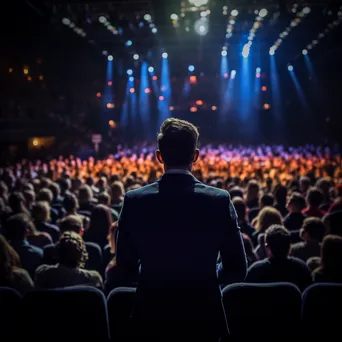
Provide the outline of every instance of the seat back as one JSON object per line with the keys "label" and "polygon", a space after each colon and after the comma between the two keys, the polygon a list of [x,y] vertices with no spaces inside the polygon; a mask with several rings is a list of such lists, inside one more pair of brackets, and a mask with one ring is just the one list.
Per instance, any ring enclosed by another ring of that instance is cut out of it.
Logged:
{"label": "seat back", "polygon": [[46,290],[38,290],[27,293],[23,299],[23,312],[25,316],[25,321],[26,333],[29,340],[47,341],[78,340],[108,341],[108,322],[106,300],[102,292],[94,288],[83,286]]}
{"label": "seat back", "polygon": [[342,316],[342,284],[322,283],[310,285],[305,291],[302,296],[302,314],[303,332],[306,339],[320,339],[328,341],[331,340],[342,340],[342,332],[341,328]]}
{"label": "seat back", "polygon": [[288,341],[292,338],[296,337],[299,328],[301,304],[301,294],[299,290],[294,284],[286,283],[252,284],[241,283],[237,284],[229,285],[223,289],[223,301],[230,333],[233,338],[239,341],[249,341],[253,340],[274,341],[276,336],[276,341]]}
{"label": "seat back", "polygon": [[104,271],[103,260],[102,251],[99,245],[95,243],[91,242],[85,242],[87,253],[88,251],[88,259],[85,266],[85,269],[98,271],[102,276],[104,275]]}
{"label": "seat back", "polygon": [[130,327],[130,317],[133,309],[134,299],[136,291],[136,288],[126,287],[120,287],[111,291],[108,297],[108,312],[110,332],[112,341],[118,341],[118,342],[127,340]]}
{"label": "seat back", "polygon": [[16,291],[10,288],[6,287],[0,287],[0,337],[1,341],[15,341],[21,339],[20,332],[20,328],[22,323],[21,318],[21,312],[22,296]]}

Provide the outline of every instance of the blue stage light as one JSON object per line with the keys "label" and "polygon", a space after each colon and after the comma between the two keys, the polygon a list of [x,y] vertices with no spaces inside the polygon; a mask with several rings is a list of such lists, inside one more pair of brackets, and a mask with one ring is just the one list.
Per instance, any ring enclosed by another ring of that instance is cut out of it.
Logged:
{"label": "blue stage light", "polygon": [[113,56],[111,55],[108,56],[108,61],[112,61],[113,60]]}
{"label": "blue stage light", "polygon": [[259,67],[257,67],[256,70],[256,74],[259,74],[261,72],[261,68]]}
{"label": "blue stage light", "polygon": [[138,60],[139,59],[139,55],[138,54],[134,54],[133,57],[134,60]]}
{"label": "blue stage light", "polygon": [[190,66],[188,68],[189,72],[193,72],[195,69],[196,68],[192,65],[188,65]]}
{"label": "blue stage light", "polygon": [[125,44],[127,47],[132,45],[132,41],[131,40],[128,40],[128,42],[127,40]]}
{"label": "blue stage light", "polygon": [[134,81],[134,77],[132,76],[130,76],[129,79],[129,81],[133,82]]}
{"label": "blue stage light", "polygon": [[150,73],[154,72],[154,69],[151,65],[148,69],[148,70]]}
{"label": "blue stage light", "polygon": [[162,55],[162,58],[166,59],[168,56],[168,55],[165,51]]}
{"label": "blue stage light", "polygon": [[227,56],[227,51],[225,50],[224,49],[221,53],[221,54],[223,57]]}
{"label": "blue stage light", "polygon": [[288,71],[293,71],[293,69],[294,69],[292,65],[289,65],[288,67]]}
{"label": "blue stage light", "polygon": [[133,70],[132,69],[128,69],[127,72],[128,75],[132,75],[133,74]]}

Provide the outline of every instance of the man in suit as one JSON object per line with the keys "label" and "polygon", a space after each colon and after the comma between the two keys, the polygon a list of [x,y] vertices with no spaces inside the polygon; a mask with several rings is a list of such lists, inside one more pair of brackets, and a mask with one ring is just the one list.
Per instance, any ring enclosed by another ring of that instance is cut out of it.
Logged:
{"label": "man in suit", "polygon": [[119,230],[117,248],[117,263],[118,271],[130,284],[138,276],[138,285],[135,304],[132,315],[133,340],[166,341],[217,341],[227,333],[227,326],[221,300],[221,294],[217,278],[216,267],[219,253],[225,278],[232,282],[243,281],[246,275],[247,265],[245,253],[235,210],[227,191],[204,185],[191,174],[192,166],[200,156],[197,147],[199,132],[191,123],[171,117],[162,124],[158,138],[158,148],[156,158],[164,166],[165,174],[156,182],[126,194],[119,220]]}

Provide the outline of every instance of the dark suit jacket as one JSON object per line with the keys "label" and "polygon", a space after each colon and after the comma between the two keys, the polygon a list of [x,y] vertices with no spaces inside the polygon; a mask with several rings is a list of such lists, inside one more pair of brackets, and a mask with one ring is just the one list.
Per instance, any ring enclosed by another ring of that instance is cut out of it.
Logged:
{"label": "dark suit jacket", "polygon": [[220,252],[224,272],[231,282],[244,280],[247,268],[247,262],[235,211],[227,191],[204,185],[190,174],[166,174],[156,182],[136,190],[129,191],[126,195],[119,220],[119,230],[117,248],[117,269],[127,282],[133,282],[138,273],[139,261],[141,266],[138,284],[136,304],[133,314],[133,322],[137,322],[139,333],[151,336],[151,331],[154,330],[153,338],[160,339],[159,333],[171,338],[169,334],[181,331],[182,337],[192,335],[195,330],[202,339],[204,335],[209,334],[207,341],[216,340],[215,334],[226,327],[224,312],[222,308],[221,295],[216,272],[216,263]]}

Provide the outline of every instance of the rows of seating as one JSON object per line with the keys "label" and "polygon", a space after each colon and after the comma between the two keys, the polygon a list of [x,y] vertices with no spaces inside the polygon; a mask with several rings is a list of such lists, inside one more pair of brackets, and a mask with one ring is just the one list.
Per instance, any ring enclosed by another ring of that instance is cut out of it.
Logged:
{"label": "rows of seating", "polygon": [[[130,331],[129,320],[134,302],[135,288],[118,288],[113,290],[106,299],[102,292],[94,288],[77,286],[68,288],[49,290],[37,290],[29,292],[23,297],[15,291],[9,288],[0,288],[0,301],[1,313],[0,328],[2,341],[13,341],[20,340],[25,334],[25,339],[39,341],[80,341],[84,339],[88,341],[127,341]],[[223,291],[223,303],[232,340],[241,341],[262,340],[273,341],[275,337],[279,341],[289,341],[297,338],[299,334],[309,340],[342,340],[342,331],[339,325],[342,320],[342,284],[333,284],[327,283],[315,284],[306,289],[302,295],[297,287],[289,283],[255,284],[240,283],[227,286]]]}

